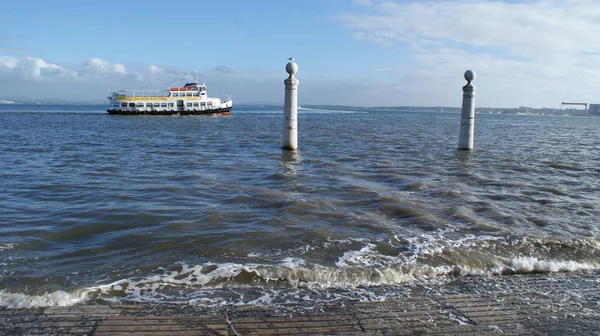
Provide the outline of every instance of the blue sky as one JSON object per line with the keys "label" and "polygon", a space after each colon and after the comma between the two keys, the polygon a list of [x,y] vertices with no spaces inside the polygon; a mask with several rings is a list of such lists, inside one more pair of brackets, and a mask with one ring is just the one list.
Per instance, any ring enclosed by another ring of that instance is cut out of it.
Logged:
{"label": "blue sky", "polygon": [[559,107],[561,101],[600,102],[597,89],[600,72],[600,0],[455,1],[331,0],[308,0],[295,2],[275,0],[208,0],[184,2],[147,1],[55,1],[6,2],[0,13],[0,99],[13,97],[50,98],[102,101],[106,95],[106,83],[113,89],[162,88],[170,81],[183,78],[196,68],[212,96],[232,95],[235,103],[282,103],[286,58],[294,56],[299,66],[300,103],[307,104],[460,106],[464,70],[471,69],[477,72],[477,98],[479,106],[512,106]]}

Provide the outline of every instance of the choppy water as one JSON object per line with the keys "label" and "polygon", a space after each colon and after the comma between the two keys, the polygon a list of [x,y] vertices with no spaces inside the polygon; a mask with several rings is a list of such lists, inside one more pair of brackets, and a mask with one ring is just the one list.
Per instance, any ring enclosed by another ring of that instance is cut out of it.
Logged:
{"label": "choppy water", "polygon": [[457,113],[430,113],[299,110],[299,152],[293,153],[280,150],[282,108],[237,107],[230,117],[130,117],[106,115],[103,106],[0,105],[0,306],[68,305],[83,302],[177,302],[207,305],[296,303],[302,305],[345,298],[361,300],[383,299],[389,294],[382,285],[442,282],[457,276],[597,269],[600,265],[599,224],[600,210],[600,118],[583,118],[477,114],[474,152],[456,151],[460,118]]}

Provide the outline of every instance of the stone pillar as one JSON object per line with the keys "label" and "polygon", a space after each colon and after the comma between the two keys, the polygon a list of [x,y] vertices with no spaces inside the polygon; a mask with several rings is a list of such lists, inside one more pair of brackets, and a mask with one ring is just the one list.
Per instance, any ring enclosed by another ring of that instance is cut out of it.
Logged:
{"label": "stone pillar", "polygon": [[284,81],[285,87],[284,110],[283,135],[283,141],[282,148],[288,150],[296,150],[298,146],[297,116],[298,98],[297,99],[299,81],[294,76],[298,69],[297,64],[293,62],[294,58],[290,58],[286,66],[286,71],[290,76]]}
{"label": "stone pillar", "polygon": [[467,80],[467,84],[463,88],[463,97],[461,115],[460,131],[458,149],[461,150],[472,150],[474,147],[474,131],[475,109],[475,88],[470,83],[475,79],[476,75],[472,70],[467,70],[464,75],[465,80]]}

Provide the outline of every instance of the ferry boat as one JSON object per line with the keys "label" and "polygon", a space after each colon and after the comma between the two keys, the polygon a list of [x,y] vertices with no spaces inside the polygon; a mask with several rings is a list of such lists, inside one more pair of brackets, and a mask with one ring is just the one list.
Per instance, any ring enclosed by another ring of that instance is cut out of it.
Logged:
{"label": "ferry boat", "polygon": [[112,92],[108,98],[110,102],[110,106],[106,111],[112,115],[230,115],[232,108],[232,101],[230,97],[223,101],[218,98],[211,98],[207,96],[206,84],[198,84],[197,75],[195,75],[194,82],[190,83],[186,83],[183,87],[173,87],[163,90],[128,90]]}

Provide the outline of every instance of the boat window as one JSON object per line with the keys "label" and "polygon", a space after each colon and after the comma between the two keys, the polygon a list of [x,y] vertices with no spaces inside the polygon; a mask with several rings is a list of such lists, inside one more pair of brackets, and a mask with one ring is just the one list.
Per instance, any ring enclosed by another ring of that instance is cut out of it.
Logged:
{"label": "boat window", "polygon": [[168,107],[174,107],[174,103],[168,103]]}
{"label": "boat window", "polygon": [[159,107],[160,105],[160,103],[153,103],[153,105],[152,103],[153,107]]}
{"label": "boat window", "polygon": [[187,108],[188,107],[191,107],[193,105],[191,104],[193,103],[190,102],[186,103]]}
{"label": "boat window", "polygon": [[135,103],[129,103],[129,107],[135,107]]}
{"label": "boat window", "polygon": [[121,103],[121,107],[127,107],[127,103]]}
{"label": "boat window", "polygon": [[172,93],[173,97],[179,97],[179,93],[178,92],[174,92]]}
{"label": "boat window", "polygon": [[152,107],[152,103],[146,103],[146,107]]}
{"label": "boat window", "polygon": [[197,97],[198,95],[199,97],[199,92],[193,92],[193,96]]}
{"label": "boat window", "polygon": [[136,107],[143,107],[144,105],[144,103],[136,103]]}
{"label": "boat window", "polygon": [[167,103],[163,103],[165,102],[161,103],[160,104],[161,107],[166,107],[167,105]]}
{"label": "boat window", "polygon": [[193,106],[198,107],[199,106],[198,102],[194,102],[193,105]]}
{"label": "boat window", "polygon": [[202,92],[201,95],[204,96],[207,94],[204,92]]}
{"label": "boat window", "polygon": [[211,104],[212,106],[212,102],[208,102],[209,107]]}
{"label": "boat window", "polygon": [[200,102],[201,106],[206,106],[206,102],[201,102],[201,104]]}

